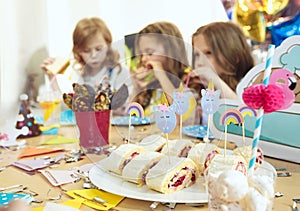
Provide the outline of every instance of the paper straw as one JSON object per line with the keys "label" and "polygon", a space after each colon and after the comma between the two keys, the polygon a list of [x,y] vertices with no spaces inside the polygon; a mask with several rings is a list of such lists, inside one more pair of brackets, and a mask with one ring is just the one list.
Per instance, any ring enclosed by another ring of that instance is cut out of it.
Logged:
{"label": "paper straw", "polygon": [[[260,137],[262,124],[263,116],[264,111],[262,107],[258,110],[257,115],[255,127],[253,140],[252,145],[252,149],[251,158],[249,164],[248,174],[253,174],[255,163],[256,161],[257,147]],[[263,85],[266,86],[268,85],[272,67],[272,63],[274,52],[275,47],[274,45],[270,45],[269,44],[268,49],[266,64],[263,81]]]}

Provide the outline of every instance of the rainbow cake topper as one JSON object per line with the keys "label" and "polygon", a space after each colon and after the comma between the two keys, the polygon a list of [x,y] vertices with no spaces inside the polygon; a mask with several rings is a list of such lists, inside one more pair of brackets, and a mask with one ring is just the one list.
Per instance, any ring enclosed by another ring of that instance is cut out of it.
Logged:
{"label": "rainbow cake topper", "polygon": [[131,134],[130,135],[131,127],[131,117],[134,116],[140,118],[144,118],[144,110],[142,106],[138,103],[136,102],[132,102],[128,107],[126,111],[128,111],[126,112],[130,115],[129,120],[129,122],[128,127],[129,125],[128,132],[128,142],[126,143],[129,143],[130,142]]}
{"label": "rainbow cake topper", "polygon": [[[236,108],[241,113],[244,118],[247,116],[252,117],[256,117],[257,115],[257,113],[255,109],[251,108],[244,104],[240,105]],[[242,124],[242,133],[243,145],[246,146],[245,133],[245,121],[243,121]]]}
{"label": "rainbow cake topper", "polygon": [[256,117],[257,113],[255,109],[251,108],[244,104],[243,104],[239,106],[238,105],[237,109],[243,116],[244,117],[248,116],[250,117],[254,117],[252,116]]}
{"label": "rainbow cake topper", "polygon": [[223,112],[220,118],[220,125],[226,125],[233,124],[237,125],[242,123],[244,122],[244,118],[240,111],[239,111],[235,109],[230,108]]}
{"label": "rainbow cake topper", "polygon": [[224,156],[226,156],[227,140],[227,125],[232,124],[238,125],[239,124],[243,124],[244,120],[244,118],[242,114],[238,110],[231,108],[229,108],[222,113],[220,117],[220,125],[224,125],[225,127],[225,132],[224,130],[225,135],[224,146]]}
{"label": "rainbow cake topper", "polygon": [[135,116],[137,117],[144,118],[144,110],[142,106],[138,103],[137,102],[133,102],[128,106],[127,111],[127,113],[131,116]]}

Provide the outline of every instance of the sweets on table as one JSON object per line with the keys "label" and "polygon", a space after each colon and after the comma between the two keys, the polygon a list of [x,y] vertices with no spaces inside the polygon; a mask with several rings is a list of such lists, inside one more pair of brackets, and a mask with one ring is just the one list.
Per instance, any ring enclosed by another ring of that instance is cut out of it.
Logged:
{"label": "sweets on table", "polygon": [[[205,172],[205,177],[209,199],[209,206],[210,210],[225,210],[248,211],[255,211],[259,210],[270,211],[272,210],[273,200],[275,192],[274,188],[276,173],[274,169],[261,165],[262,161],[258,165],[253,174],[247,174],[248,168],[247,168],[251,155],[250,156],[248,147],[241,147],[234,152],[233,154],[224,156],[225,155],[216,155]],[[248,159],[248,162],[244,159]]]}
{"label": "sweets on table", "polygon": [[234,170],[229,170],[221,173],[217,179],[215,184],[218,184],[214,187],[210,187],[212,188],[211,192],[216,192],[216,193],[220,198],[222,200],[229,202],[233,202],[238,201],[244,198],[246,195],[248,191],[248,183],[247,178],[242,172]]}
{"label": "sweets on table", "polygon": [[195,163],[197,165],[197,169],[200,174],[202,174],[205,169],[209,164],[213,158],[216,154],[221,154],[221,150],[214,144],[208,143],[198,143],[192,147],[188,154],[188,158],[192,159]]}
{"label": "sweets on table", "polygon": [[247,165],[245,160],[242,156],[234,155],[226,155],[226,158],[224,155],[220,154],[216,154],[212,160],[208,167],[208,171],[210,175],[214,177],[218,177],[220,173],[221,173],[226,170],[236,170],[241,172],[245,175],[247,175]]}
{"label": "sweets on table", "polygon": [[126,101],[128,97],[128,89],[127,85],[123,84],[118,90],[112,91],[109,84],[104,84],[100,83],[96,91],[91,85],[86,84],[72,83],[74,93],[63,93],[63,99],[65,104],[71,109],[76,112],[97,111],[107,110],[110,109],[115,110],[123,106]]}
{"label": "sweets on table", "polygon": [[136,156],[140,154],[141,152],[146,151],[145,149],[137,145],[127,143],[129,144],[123,144],[113,151],[111,153],[107,158],[105,161],[104,166],[105,169],[115,173],[121,175],[122,173],[123,168]]}
{"label": "sweets on table", "polygon": [[158,134],[154,134],[147,136],[141,140],[138,144],[140,146],[144,148],[149,151],[154,151],[158,152],[162,150],[163,146],[165,146],[165,145],[167,141],[164,137]]}
{"label": "sweets on table", "polygon": [[[243,147],[238,147],[233,150],[232,155],[238,155],[243,156],[246,162],[247,166],[249,166],[249,164],[251,157],[251,153],[252,151],[251,146],[241,146]],[[257,168],[261,165],[264,159],[264,157],[263,152],[261,148],[257,148],[256,159],[254,168],[256,169]]]}
{"label": "sweets on table", "polygon": [[151,168],[146,176],[146,184],[149,188],[165,194],[174,193],[172,192],[178,191],[195,183],[198,177],[198,174],[196,169],[196,165],[191,159],[187,158],[171,156],[166,156],[159,161],[153,168]]}
{"label": "sweets on table", "polygon": [[262,172],[259,173],[255,172],[254,175],[249,176],[245,175],[241,172],[236,170],[225,170],[220,174],[216,177],[211,177],[208,171],[207,180],[207,188],[209,195],[209,202],[210,210],[225,210],[248,211],[258,211],[256,210],[270,211],[272,210],[273,200],[275,192],[274,191],[274,177],[271,176]]}
{"label": "sweets on table", "polygon": [[145,151],[147,152],[142,152],[138,155],[133,158],[123,169],[122,174],[122,178],[127,181],[135,183],[139,186],[141,186],[145,184],[145,178],[149,170],[150,169],[156,165],[164,156],[164,155],[158,152],[150,151]]}
{"label": "sweets on table", "polygon": [[177,139],[175,140],[171,140],[162,148],[161,153],[162,153],[169,156],[186,157],[187,157],[190,150],[194,145],[194,144],[191,140],[187,139]]}

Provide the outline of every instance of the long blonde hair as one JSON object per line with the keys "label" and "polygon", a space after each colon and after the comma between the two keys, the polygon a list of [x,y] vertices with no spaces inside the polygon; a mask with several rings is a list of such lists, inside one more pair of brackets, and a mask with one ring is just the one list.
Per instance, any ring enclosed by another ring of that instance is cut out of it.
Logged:
{"label": "long blonde hair", "polygon": [[[252,56],[251,49],[250,45],[248,44],[245,36],[239,26],[231,22],[214,22],[207,25],[200,27],[196,31],[192,36],[192,44],[194,47],[194,38],[199,35],[203,35],[208,47],[213,50],[213,54],[214,58],[218,64],[222,67],[222,72],[220,76],[234,91],[238,83],[245,75],[254,65],[254,60]],[[194,65],[194,56],[192,60],[192,65]]]}
{"label": "long blonde hair", "polygon": [[73,32],[73,52],[75,60],[82,66],[86,65],[79,52],[83,51],[89,40],[99,33],[101,33],[105,40],[108,46],[108,49],[106,57],[104,63],[104,65],[109,67],[110,68],[117,66],[121,67],[118,61],[119,61],[119,53],[111,47],[112,41],[112,36],[110,31],[104,21],[99,18],[95,17],[91,17],[93,18],[85,18],[80,20],[77,24]]}

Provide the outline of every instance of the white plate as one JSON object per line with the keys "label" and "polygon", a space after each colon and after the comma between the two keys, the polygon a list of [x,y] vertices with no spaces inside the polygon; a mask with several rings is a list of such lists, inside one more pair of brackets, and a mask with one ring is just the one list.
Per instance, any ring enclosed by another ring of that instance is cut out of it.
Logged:
{"label": "white plate", "polygon": [[99,188],[108,192],[130,198],[149,201],[153,201],[175,203],[207,203],[207,196],[204,185],[204,177],[200,177],[195,184],[190,187],[184,189],[171,194],[163,194],[149,189],[146,185],[139,187],[136,184],[124,181],[121,177],[108,172],[101,167],[105,159],[99,162],[89,171],[89,175],[91,182]]}
{"label": "white plate", "polygon": [[[139,187],[136,184],[125,181],[119,176],[104,170],[103,166],[103,162],[105,162],[105,158],[91,168],[89,172],[90,181],[99,188],[108,192],[126,197],[140,200],[153,201],[175,203],[208,203],[208,197],[205,190],[204,181],[204,177],[200,176],[195,184],[190,187],[181,190],[171,194],[163,194],[149,189],[146,185]],[[265,161],[264,161],[262,165],[264,167],[273,170],[276,175],[276,170],[272,165]]]}

